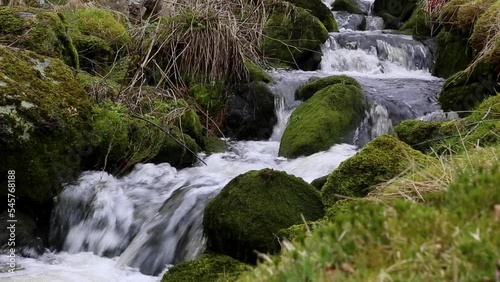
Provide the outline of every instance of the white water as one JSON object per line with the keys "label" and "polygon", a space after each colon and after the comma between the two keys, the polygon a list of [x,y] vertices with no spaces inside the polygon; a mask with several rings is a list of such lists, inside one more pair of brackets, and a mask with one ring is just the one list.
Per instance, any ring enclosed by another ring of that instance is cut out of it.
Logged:
{"label": "white water", "polygon": [[[364,144],[372,138],[392,131],[395,124],[403,119],[431,115],[437,108],[434,98],[442,81],[431,76],[426,61],[429,52],[424,46],[408,37],[396,35],[388,35],[378,31],[359,32],[346,30],[340,34],[330,34],[330,40],[322,47],[324,54],[320,71],[313,72],[293,71],[276,71],[272,73],[278,82],[271,88],[281,97],[276,100],[278,122],[269,141],[252,141],[230,142],[230,151],[209,156],[200,155],[208,166],[200,165],[178,171],[167,164],[140,164],[127,176],[120,178],[101,172],[84,172],[78,182],[66,186],[58,201],[57,209],[54,214],[51,237],[64,252],[48,253],[37,259],[18,258],[19,269],[15,275],[0,272],[0,280],[7,278],[13,281],[158,281],[161,274],[170,264],[197,257],[204,249],[201,224],[204,207],[232,178],[247,171],[268,168],[285,171],[310,181],[329,173],[343,161],[357,152],[357,146],[342,144],[334,145],[330,150],[305,157],[289,160],[278,157],[279,143],[289,117],[300,101],[294,99],[295,90],[312,77],[325,77],[330,75],[345,74],[356,77],[362,86],[370,106],[354,137],[355,144]],[[368,48],[362,44],[370,40],[377,42]],[[380,27],[380,22],[376,18],[373,25]],[[0,261],[6,260],[6,256],[0,256]],[[420,57],[414,58],[417,51]]]}

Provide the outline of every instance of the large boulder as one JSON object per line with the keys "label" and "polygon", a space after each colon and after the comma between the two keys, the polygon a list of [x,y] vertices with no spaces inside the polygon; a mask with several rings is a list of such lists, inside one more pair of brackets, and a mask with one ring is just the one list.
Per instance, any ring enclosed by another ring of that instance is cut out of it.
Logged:
{"label": "large boulder", "polygon": [[67,65],[78,67],[78,54],[67,31],[66,24],[61,15],[51,11],[29,8],[14,8],[0,7],[0,41],[2,44],[26,49],[48,57],[58,58],[64,61]]}
{"label": "large boulder", "polygon": [[281,229],[303,222],[302,216],[307,220],[315,220],[321,218],[324,213],[319,192],[313,187],[301,179],[283,172],[266,169],[258,171],[250,171],[231,180],[222,190],[207,206],[204,214],[203,227],[208,240],[208,248],[213,251],[227,255],[249,263],[255,263],[257,256],[255,251],[263,253],[277,253],[280,249],[280,245],[276,235]]}
{"label": "large boulder", "polygon": [[306,70],[313,70],[317,69],[321,60],[321,51],[320,46],[325,42],[328,37],[328,31],[318,18],[317,18],[304,9],[285,2],[275,2],[270,8],[270,15],[266,22],[264,31],[266,35],[263,40],[262,45],[262,51],[264,56],[268,57],[271,62],[278,66],[289,66]]}
{"label": "large boulder", "polygon": [[241,140],[261,140],[270,138],[274,126],[277,120],[274,108],[274,95],[270,90],[266,83],[259,81],[255,81],[248,84],[237,85],[232,88],[231,93],[226,102],[226,111],[224,127],[224,133],[229,137]]}
{"label": "large boulder", "polygon": [[337,23],[332,13],[328,7],[320,0],[285,0],[291,3],[298,7],[304,8],[308,11],[314,16],[318,18],[329,32],[338,32],[338,28]]}
{"label": "large boulder", "polygon": [[0,166],[0,171],[16,170],[18,189],[15,195],[39,201],[50,200],[58,191],[58,184],[69,180],[80,171],[80,157],[88,148],[86,147],[93,139],[85,133],[90,132],[91,103],[87,94],[72,75],[72,71],[59,59],[44,57],[28,51],[21,51],[0,45],[0,150],[3,160]]}
{"label": "large boulder", "polygon": [[182,281],[187,282],[197,282],[201,281],[208,282],[216,282],[225,281],[227,282],[236,281],[241,272],[247,271],[248,266],[241,262],[225,255],[213,254],[203,254],[197,259],[180,263],[168,269],[168,270],[164,275],[161,282],[178,282]]}
{"label": "large boulder", "polygon": [[316,93],[309,99],[298,107],[292,114],[283,135],[279,151],[280,156],[290,158],[294,158],[300,156],[305,156],[329,149],[334,144],[348,141],[348,135],[362,119],[365,107],[365,102],[363,94],[360,88],[354,85],[342,84],[335,84],[322,89]]}
{"label": "large boulder", "polygon": [[327,206],[332,206],[337,201],[341,199],[335,195],[340,195],[350,197],[361,197],[365,196],[370,192],[370,188],[379,183],[389,180],[405,170],[413,163],[422,161],[426,158],[422,153],[413,149],[408,145],[400,141],[396,137],[389,135],[384,135],[376,138],[366,145],[358,154],[347,160],[341,163],[339,167],[331,173],[322,189],[322,195],[323,203]]}

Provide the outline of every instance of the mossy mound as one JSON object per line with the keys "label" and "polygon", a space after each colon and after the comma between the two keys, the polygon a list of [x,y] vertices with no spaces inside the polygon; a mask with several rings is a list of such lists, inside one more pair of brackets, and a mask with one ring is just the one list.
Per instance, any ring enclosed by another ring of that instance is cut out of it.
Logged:
{"label": "mossy mound", "polygon": [[225,96],[225,86],[222,84],[211,84],[197,83],[189,86],[190,95],[195,99],[196,103],[209,113],[215,113],[221,110],[224,106],[226,101]]}
{"label": "mossy mound", "polygon": [[205,152],[209,153],[209,154],[226,152],[228,150],[228,146],[227,145],[224,141],[217,137],[205,137],[204,140],[204,148]]}
{"label": "mossy mound", "polygon": [[403,25],[400,29],[400,31],[411,34],[414,36],[423,37],[428,37],[432,35],[432,25],[430,15],[424,11],[423,7],[419,6],[413,12],[411,17]]}
{"label": "mossy mound", "polygon": [[164,275],[161,282],[198,282],[202,281],[207,282],[225,282],[236,281],[240,274],[248,269],[248,266],[241,262],[225,255],[211,254],[204,254],[194,260],[183,262],[176,265],[169,269]]}
{"label": "mossy mound", "polygon": [[322,198],[325,205],[330,206],[340,199],[335,194],[351,197],[362,197],[367,195],[370,191],[370,187],[379,183],[389,180],[403,171],[415,162],[423,161],[425,157],[422,153],[413,149],[408,145],[398,140],[395,136],[383,135],[373,140],[369,143],[356,155],[345,161],[335,170],[329,176],[327,182],[323,187],[322,192]]}
{"label": "mossy mound", "polygon": [[80,62],[82,67],[88,69],[95,69],[104,68],[108,62],[112,60],[119,49],[124,47],[130,40],[130,37],[126,30],[124,25],[118,21],[117,17],[110,10],[96,9],[78,9],[73,12],[65,14],[69,27],[70,34],[74,41],[75,46],[80,56]]}
{"label": "mossy mound", "polygon": [[360,7],[359,6],[356,0],[336,0],[332,5],[332,10],[335,11],[345,11],[352,14],[362,14],[364,13]]}
{"label": "mossy mound", "polygon": [[58,58],[64,61],[68,66],[78,67],[78,54],[67,32],[66,24],[61,16],[54,12],[30,8],[12,8],[0,7],[0,41],[3,44],[26,49],[48,57]]}
{"label": "mossy mound", "polygon": [[299,99],[305,101],[312,97],[315,93],[324,88],[328,86],[337,84],[348,85],[357,86],[355,87],[361,88],[360,84],[353,78],[345,75],[338,75],[336,76],[331,76],[323,78],[317,79],[312,80],[304,85],[298,88],[295,94],[296,99]]}
{"label": "mossy mound", "polygon": [[314,16],[318,18],[324,25],[328,32],[338,32],[338,25],[331,12],[323,3],[321,0],[285,0],[291,3],[298,7],[303,8],[308,11]]}
{"label": "mossy mound", "polygon": [[91,75],[84,71],[78,71],[76,77],[76,78],[80,84],[92,99],[94,101],[98,103],[102,103],[107,100],[111,100],[116,98],[119,94],[122,87],[121,85],[111,80],[96,76]]}
{"label": "mossy mound", "polygon": [[255,250],[265,253],[274,253],[280,251],[280,245],[275,235],[282,229],[302,222],[302,215],[307,220],[315,220],[321,218],[324,213],[319,192],[300,178],[282,172],[268,169],[257,171],[250,171],[231,180],[213,200],[206,207],[203,221],[204,231],[207,237],[209,249],[254,264],[257,258]]}
{"label": "mossy mound", "polygon": [[245,61],[245,65],[249,73],[249,77],[251,82],[257,81],[261,81],[267,83],[274,81],[274,79],[261,67],[255,63],[250,60],[246,59]]}
{"label": "mossy mound", "polygon": [[310,183],[312,186],[316,188],[320,191],[321,191],[321,189],[327,181],[328,175],[325,175],[325,176],[318,178],[314,180]]}
{"label": "mossy mound", "polygon": [[436,63],[433,72],[433,74],[439,77],[447,78],[456,72],[464,70],[474,59],[474,55],[471,47],[469,46],[468,39],[456,34],[443,29],[439,33],[437,37]]}
{"label": "mossy mound", "polygon": [[492,0],[476,0],[472,1],[466,0],[451,0],[444,5],[439,12],[439,21],[450,30],[462,34],[467,38],[471,33],[473,27],[482,14],[496,1]]}
{"label": "mossy mound", "polygon": [[80,158],[93,137],[85,135],[90,129],[91,103],[85,91],[74,78],[70,69],[59,59],[43,57],[32,52],[16,50],[0,45],[0,150],[3,160],[0,167],[0,171],[16,170],[17,188],[16,193],[17,197],[27,197],[36,201],[41,201],[50,199],[58,193],[60,184],[73,178],[80,170]]}
{"label": "mossy mound", "polygon": [[300,156],[306,156],[329,149],[333,145],[341,142],[346,139],[349,132],[353,130],[362,117],[365,107],[365,103],[363,94],[360,88],[352,85],[335,84],[322,89],[312,97],[297,108],[292,114],[288,125],[284,132],[281,142],[279,152],[280,155],[288,158],[294,158]]}
{"label": "mossy mound", "polygon": [[271,62],[278,66],[288,66],[305,70],[316,70],[321,60],[321,53],[320,48],[321,44],[325,42],[328,37],[328,32],[324,25],[316,18],[304,9],[285,2],[276,2],[271,6],[270,15],[265,25],[264,31],[266,35],[262,43],[262,51],[264,56],[268,57]]}
{"label": "mossy mound", "polygon": [[500,2],[496,2],[496,3],[492,5],[483,13],[474,26],[473,32],[471,36],[471,42],[476,51],[481,51],[486,47],[487,43],[500,37],[500,30],[499,26],[500,16]]}

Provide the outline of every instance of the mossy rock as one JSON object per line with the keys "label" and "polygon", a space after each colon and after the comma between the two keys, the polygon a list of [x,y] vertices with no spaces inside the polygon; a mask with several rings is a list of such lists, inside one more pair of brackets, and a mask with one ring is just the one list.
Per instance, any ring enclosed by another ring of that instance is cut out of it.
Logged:
{"label": "mossy rock", "polygon": [[355,87],[361,88],[360,84],[353,78],[345,75],[337,75],[335,76],[331,76],[323,78],[310,80],[309,82],[302,86],[298,88],[295,94],[296,99],[299,99],[305,101],[312,97],[315,93],[324,88],[328,86],[337,84],[348,85],[357,86]]}
{"label": "mossy rock", "polygon": [[290,227],[283,229],[279,231],[278,236],[279,238],[283,238],[291,242],[291,241],[298,242],[303,242],[309,235],[310,237],[311,232],[321,225],[321,220],[317,220],[319,221],[314,221],[290,226]]}
{"label": "mossy rock", "polygon": [[432,25],[430,15],[425,12],[423,8],[419,5],[414,11],[412,15],[408,21],[407,20],[399,30],[412,35],[419,37],[430,37],[432,34]]}
{"label": "mossy rock", "polygon": [[468,44],[468,40],[467,39],[443,29],[439,33],[437,37],[436,63],[433,72],[433,74],[439,77],[447,78],[453,74],[466,68],[473,61],[474,57],[472,49]]}
{"label": "mossy rock", "polygon": [[375,0],[373,6],[373,11],[374,15],[378,16],[382,16],[383,14],[387,13],[397,18],[401,21],[406,21],[412,14],[417,5],[417,0],[401,0],[397,1],[391,0]]}
{"label": "mossy rock", "polygon": [[356,0],[336,0],[332,5],[332,10],[335,11],[345,11],[352,14],[362,14],[364,13],[360,7],[359,6]]}
{"label": "mossy rock", "polygon": [[64,15],[68,23],[71,36],[74,40],[75,46],[80,56],[80,62],[83,68],[94,70],[99,70],[105,68],[108,63],[114,59],[116,53],[130,41],[130,37],[125,27],[110,10],[99,9],[78,9],[73,12]]}
{"label": "mossy rock", "polygon": [[355,200],[349,199],[344,199],[336,201],[331,207],[330,207],[326,209],[326,211],[324,219],[327,221],[334,222],[336,217],[341,216],[339,215],[345,214],[349,212],[351,207],[354,203]]}
{"label": "mossy rock", "polygon": [[322,89],[312,97],[297,108],[292,114],[288,125],[285,130],[280,144],[279,155],[289,158],[295,158],[299,156],[306,156],[329,149],[333,145],[346,140],[348,135],[360,121],[363,115],[365,107],[365,102],[363,94],[360,88],[352,85],[335,84]]}
{"label": "mossy rock", "polygon": [[413,149],[408,145],[402,142],[395,137],[390,135],[384,135],[376,138],[369,143],[356,155],[341,163],[341,165],[329,175],[327,182],[322,190],[322,197],[323,201],[326,206],[331,206],[340,199],[336,195],[341,195],[351,197],[361,197],[365,196],[369,193],[372,186],[391,179],[409,167],[412,163],[425,161],[425,157],[422,153]]}
{"label": "mossy rock", "polygon": [[277,253],[280,249],[280,245],[276,235],[280,230],[302,222],[302,216],[307,220],[316,220],[322,217],[324,213],[319,192],[313,187],[300,178],[270,169],[265,169],[258,171],[250,171],[231,180],[213,200],[206,206],[203,220],[204,232],[207,236],[209,249],[249,263],[255,263],[257,257],[255,251],[266,253]]}
{"label": "mossy rock", "polygon": [[201,83],[191,84],[189,88],[190,93],[195,100],[203,109],[209,113],[215,113],[219,111],[224,107],[226,100],[225,89],[225,85],[221,83],[207,84]]}
{"label": "mossy rock", "polygon": [[84,71],[78,71],[76,77],[78,81],[88,94],[92,98],[94,102],[101,103],[105,102],[107,100],[111,100],[115,98],[119,95],[122,86],[114,81],[101,77],[91,75]]}
{"label": "mossy rock", "polygon": [[[452,111],[461,112],[462,117],[467,113],[462,113],[471,110],[477,106],[486,98],[491,95],[496,95],[494,87],[486,83],[469,81],[466,85],[454,86],[447,80],[443,89],[439,94],[438,99],[442,109],[445,111]],[[455,78],[454,76],[448,80]]]}
{"label": "mossy rock", "polygon": [[471,43],[475,50],[479,52],[492,40],[500,40],[495,38],[500,38],[499,28],[498,27],[500,19],[500,2],[496,2],[495,4],[491,5],[477,21],[474,27],[473,32],[471,36]]}
{"label": "mossy rock", "polygon": [[14,8],[0,7],[0,41],[2,44],[21,48],[29,50],[45,56],[62,59],[68,65],[74,67],[78,67],[78,54],[68,33],[66,24],[62,17],[57,13],[45,10],[29,8]]}
{"label": "mossy rock", "polygon": [[328,177],[328,175],[325,175],[325,176],[318,178],[314,180],[310,183],[312,186],[316,188],[320,191],[326,182]]}
{"label": "mossy rock", "polygon": [[86,93],[72,74],[71,70],[59,59],[43,57],[32,52],[11,48],[0,45],[0,153],[4,157],[0,167],[0,171],[16,170],[17,187],[16,196],[25,197],[39,202],[51,199],[59,192],[60,184],[74,178],[81,170],[81,156],[85,155],[86,149],[93,137],[87,134],[90,130],[91,103]]}
{"label": "mossy rock", "polygon": [[337,23],[332,14],[329,8],[325,6],[321,0],[285,0],[291,3],[298,7],[303,8],[308,11],[314,16],[318,18],[324,25],[328,32],[338,32],[338,28]]}
{"label": "mossy rock", "polygon": [[466,37],[469,37],[475,24],[480,17],[495,1],[493,0],[476,0],[472,1],[468,0],[451,0],[444,5],[439,12],[439,21],[450,30],[462,34]]}
{"label": "mossy rock", "polygon": [[402,24],[398,18],[388,13],[385,13],[381,15],[381,16],[384,22],[384,28],[387,29],[391,29],[398,30],[401,28]]}
{"label": "mossy rock", "polygon": [[261,81],[267,83],[273,82],[274,80],[264,69],[255,63],[248,59],[245,60],[245,65],[249,73],[249,77],[251,82],[257,81]]}
{"label": "mossy rock", "polygon": [[275,2],[270,9],[270,15],[266,22],[264,31],[266,36],[263,40],[261,47],[264,56],[268,57],[270,62],[276,65],[280,66],[284,65],[305,70],[316,70],[321,60],[321,51],[320,46],[328,39],[328,31],[325,27],[319,20],[304,9],[285,2]]}
{"label": "mossy rock", "polygon": [[175,167],[182,168],[192,166],[197,160],[196,154],[201,151],[200,147],[195,140],[188,135],[181,132],[177,127],[172,127],[168,129],[170,136],[167,136],[158,153],[151,161],[155,163],[160,163],[167,162]]}
{"label": "mossy rock", "polygon": [[435,122],[416,120],[406,120],[395,127],[395,131],[399,139],[409,145],[416,149],[423,151],[427,150],[431,145],[433,140],[438,136],[443,136],[443,133],[440,132],[442,122]]}
{"label": "mossy rock", "polygon": [[245,264],[228,256],[217,254],[204,254],[194,260],[183,262],[176,265],[169,269],[163,276],[161,282],[198,282],[202,281],[207,282],[227,282],[236,281],[241,273],[248,270],[248,266]]}
{"label": "mossy rock", "polygon": [[204,151],[210,154],[227,152],[225,151],[229,150],[227,145],[224,141],[217,137],[205,137],[204,140]]}

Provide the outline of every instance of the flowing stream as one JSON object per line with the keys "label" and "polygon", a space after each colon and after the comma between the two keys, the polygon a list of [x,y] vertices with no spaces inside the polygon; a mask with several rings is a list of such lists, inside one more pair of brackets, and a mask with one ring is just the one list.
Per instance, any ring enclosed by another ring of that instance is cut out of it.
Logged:
{"label": "flowing stream", "polygon": [[[228,141],[230,149],[224,153],[200,156],[208,165],[199,164],[179,171],[167,164],[138,164],[129,175],[117,178],[104,172],[89,171],[83,173],[75,183],[67,184],[58,199],[52,218],[50,240],[58,252],[48,252],[36,259],[19,257],[17,274],[0,273],[0,279],[10,277],[14,281],[157,281],[169,265],[195,258],[204,251],[205,243],[202,233],[203,208],[233,177],[251,170],[271,168],[293,174],[310,182],[331,172],[343,161],[356,153],[362,145],[379,135],[392,132],[395,125],[405,119],[424,117],[441,117],[436,99],[443,80],[431,76],[432,58],[426,46],[410,37],[381,30],[383,23],[380,18],[366,16],[364,30],[358,30],[360,25],[352,23],[357,16],[334,12],[335,17],[342,28],[340,33],[332,33],[322,49],[323,55],[321,70],[312,72],[298,71],[273,71],[276,82],[272,87],[276,95],[276,113],[279,118],[269,141]],[[345,74],[356,78],[362,86],[369,105],[363,121],[352,135],[351,144],[336,144],[326,151],[309,156],[290,160],[278,156],[279,142],[291,113],[301,102],[294,99],[296,89],[313,77],[324,77],[337,74]],[[0,256],[0,261],[7,261],[6,256]]]}

